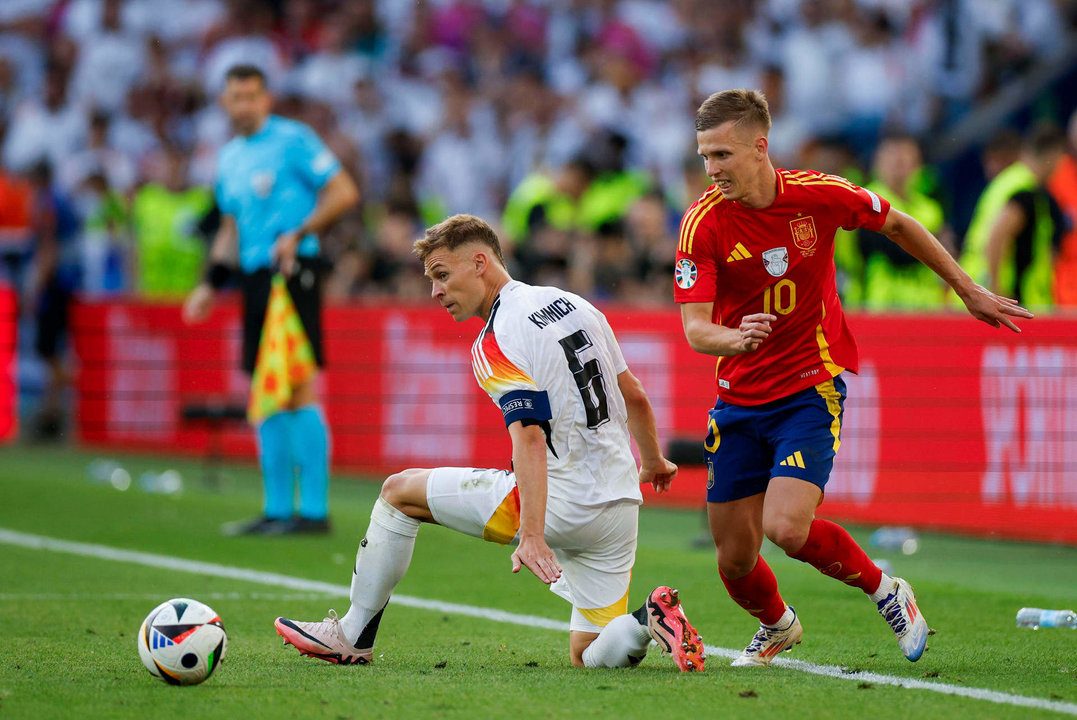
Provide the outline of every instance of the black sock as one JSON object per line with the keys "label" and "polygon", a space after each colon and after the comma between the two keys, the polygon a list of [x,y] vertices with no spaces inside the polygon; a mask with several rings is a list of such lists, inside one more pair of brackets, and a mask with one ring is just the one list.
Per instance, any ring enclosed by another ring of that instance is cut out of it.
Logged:
{"label": "black sock", "polygon": [[384,607],[370,620],[354,644],[355,647],[361,649],[372,648],[387,603]]}
{"label": "black sock", "polygon": [[649,615],[646,601],[641,607],[631,613],[630,613],[642,626],[647,627],[649,626]]}

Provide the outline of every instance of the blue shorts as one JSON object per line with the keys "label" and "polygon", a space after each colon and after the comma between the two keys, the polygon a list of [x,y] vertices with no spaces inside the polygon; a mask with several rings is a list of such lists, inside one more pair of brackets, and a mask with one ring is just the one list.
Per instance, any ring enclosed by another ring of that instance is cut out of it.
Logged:
{"label": "blue shorts", "polygon": [[707,502],[727,502],[765,492],[771,477],[794,477],[815,484],[822,490],[828,480],[839,444],[846,386],[839,376],[787,397],[757,406],[737,406],[719,400],[709,414],[708,431],[704,452],[708,470]]}

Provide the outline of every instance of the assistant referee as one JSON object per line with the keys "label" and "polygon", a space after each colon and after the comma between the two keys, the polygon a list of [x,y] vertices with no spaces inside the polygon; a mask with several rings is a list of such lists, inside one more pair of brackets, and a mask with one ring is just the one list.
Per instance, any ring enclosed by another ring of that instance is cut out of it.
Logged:
{"label": "assistant referee", "polygon": [[[253,374],[274,271],[278,270],[288,278],[287,286],[312,347],[319,367],[323,365],[321,322],[321,268],[318,235],[359,202],[358,187],[314,131],[306,125],[270,113],[272,100],[263,70],[251,65],[237,65],[228,70],[220,100],[237,135],[219,151],[216,196],[222,219],[210,251],[206,280],[190,293],[182,311],[188,323],[202,322],[210,313],[216,292],[229,282],[237,255],[243,299],[243,369]],[[227,524],[223,529],[226,534],[274,534],[328,531],[329,429],[316,395],[316,376],[294,389],[290,408],[267,417],[256,427],[265,494],[263,514],[253,520]],[[300,486],[298,511],[295,505],[296,467]]]}

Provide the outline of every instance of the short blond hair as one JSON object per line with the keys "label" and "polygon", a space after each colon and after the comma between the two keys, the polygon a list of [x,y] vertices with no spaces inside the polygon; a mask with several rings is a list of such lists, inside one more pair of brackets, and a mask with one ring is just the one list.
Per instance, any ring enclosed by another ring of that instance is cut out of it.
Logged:
{"label": "short blond hair", "polygon": [[505,265],[500,242],[493,228],[482,219],[472,215],[457,214],[427,229],[423,238],[416,240],[413,245],[413,252],[424,264],[431,253],[442,248],[452,251],[469,242],[478,242],[490,248],[500,264]]}
{"label": "short blond hair", "polygon": [[760,130],[765,135],[770,132],[771,120],[768,104],[764,94],[759,90],[731,89],[712,94],[701,105],[697,111],[695,125],[697,132],[709,130],[731,121],[738,127],[748,126]]}

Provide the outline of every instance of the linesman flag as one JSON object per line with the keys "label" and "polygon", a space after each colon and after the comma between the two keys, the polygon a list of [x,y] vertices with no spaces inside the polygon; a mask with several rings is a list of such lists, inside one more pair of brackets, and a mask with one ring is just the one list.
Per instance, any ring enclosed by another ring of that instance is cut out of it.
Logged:
{"label": "linesman flag", "polygon": [[282,275],[276,274],[273,278],[254,371],[248,410],[248,419],[251,424],[258,424],[261,420],[287,408],[291,399],[293,388],[310,380],[317,370],[312,346],[308,338]]}

